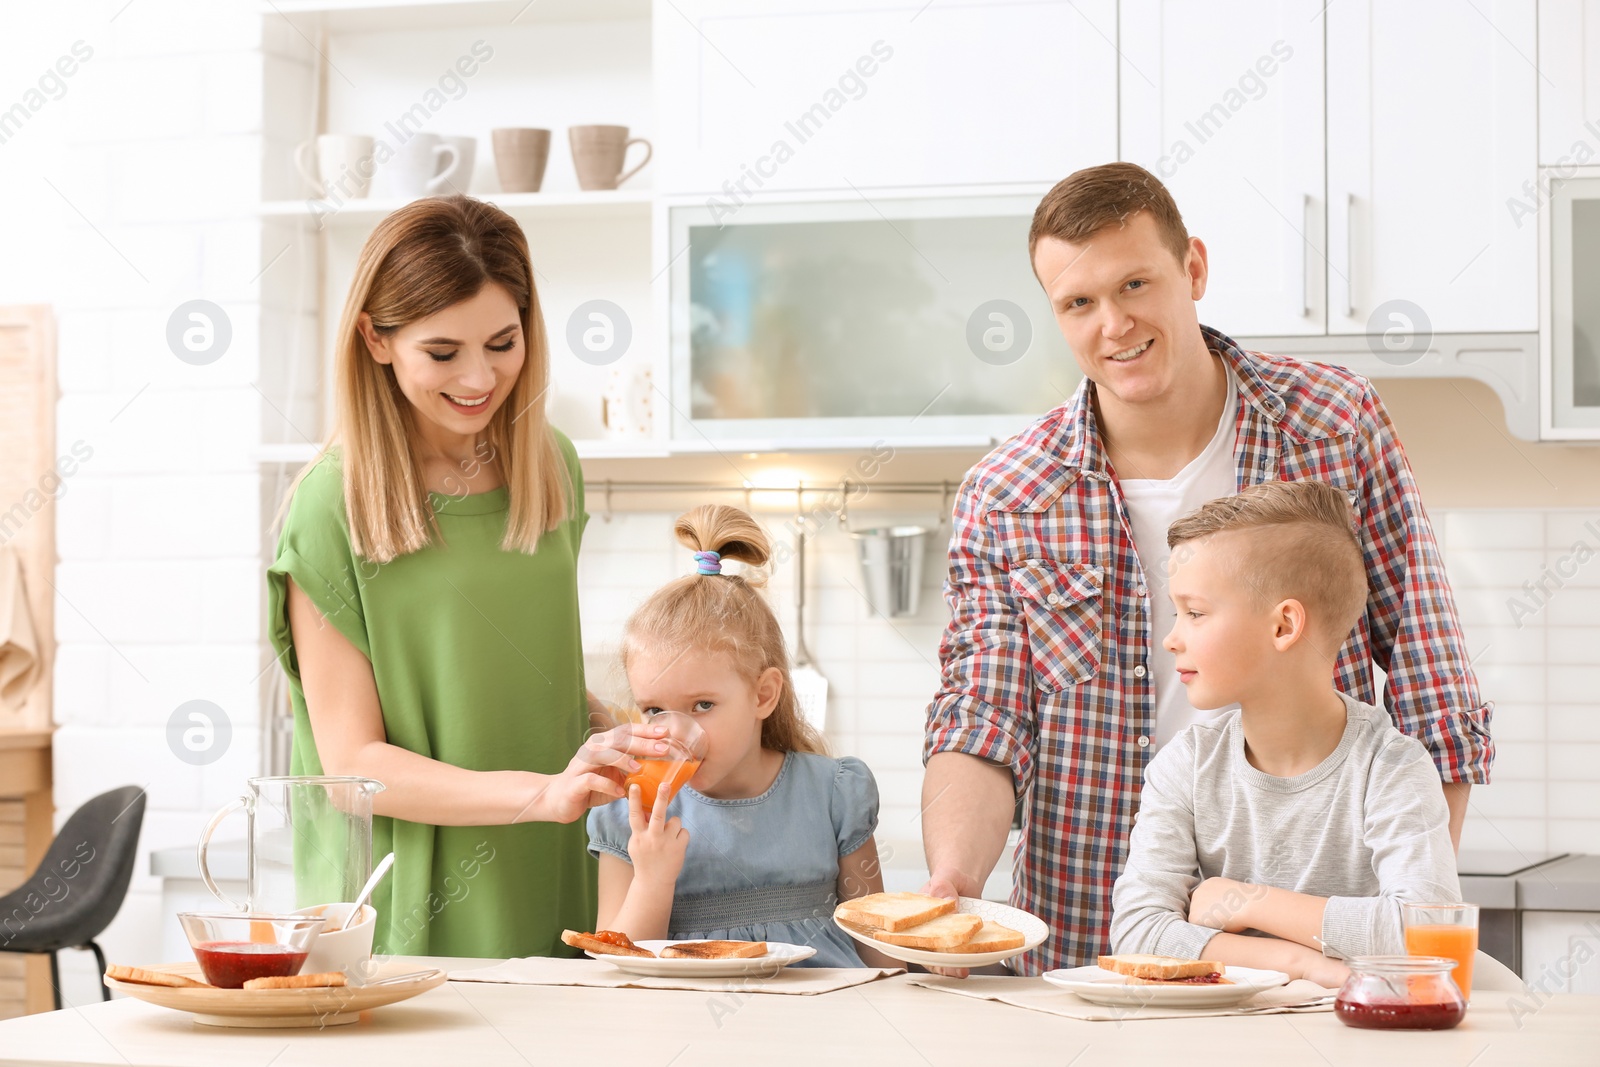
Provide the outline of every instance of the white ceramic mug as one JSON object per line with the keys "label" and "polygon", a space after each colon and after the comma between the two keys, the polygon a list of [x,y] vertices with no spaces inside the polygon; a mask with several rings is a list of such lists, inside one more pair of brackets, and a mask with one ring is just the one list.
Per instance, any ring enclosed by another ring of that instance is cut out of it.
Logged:
{"label": "white ceramic mug", "polygon": [[444,191],[467,193],[474,177],[477,138],[471,136],[461,135],[443,135],[442,142],[456,149],[458,159],[457,176],[453,182],[454,188]]}
{"label": "white ceramic mug", "polygon": [[383,194],[408,200],[448,191],[460,174],[460,157],[455,146],[444,143],[438,134],[420,132],[412,135],[378,171],[378,185]]}
{"label": "white ceramic mug", "polygon": [[374,168],[374,138],[366,135],[326,134],[301,143],[295,150],[294,161],[298,171],[312,187],[314,197],[330,200],[335,196],[345,199],[358,199],[368,197]]}

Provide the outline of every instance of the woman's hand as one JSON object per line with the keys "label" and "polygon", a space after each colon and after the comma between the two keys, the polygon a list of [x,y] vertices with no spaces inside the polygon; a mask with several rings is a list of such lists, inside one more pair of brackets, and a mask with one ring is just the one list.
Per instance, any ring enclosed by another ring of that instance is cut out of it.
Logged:
{"label": "woman's hand", "polygon": [[635,757],[664,753],[668,746],[659,739],[665,735],[667,727],[641,723],[627,723],[591,736],[579,749],[562,773],[552,776],[538,775],[534,793],[517,821],[536,820],[570,823],[581,817],[592,807],[625,797],[624,782],[627,775],[641,769]]}
{"label": "woman's hand", "polygon": [[628,789],[629,820],[631,833],[628,850],[634,869],[634,883],[648,890],[672,892],[683,865],[690,836],[678,817],[666,818],[665,813],[671,801],[668,784],[662,783],[650,816],[644,815],[640,786],[636,784]]}

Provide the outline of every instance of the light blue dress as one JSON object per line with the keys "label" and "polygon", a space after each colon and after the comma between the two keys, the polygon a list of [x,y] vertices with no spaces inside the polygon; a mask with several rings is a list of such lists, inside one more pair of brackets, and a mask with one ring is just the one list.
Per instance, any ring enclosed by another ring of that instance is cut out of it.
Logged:
{"label": "light blue dress", "polygon": [[[666,815],[679,817],[690,834],[684,865],[677,880],[668,936],[673,939],[755,940],[813,946],[818,954],[798,966],[827,967],[862,967],[852,940],[832,922],[841,859],[866,844],[877,826],[879,807],[878,789],[869,768],[859,759],[790,752],[769,790],[751,799],[713,799],[685,786],[674,798]],[[592,810],[588,815],[589,851],[597,857],[602,850],[631,863],[627,848],[631,833],[625,799]]]}

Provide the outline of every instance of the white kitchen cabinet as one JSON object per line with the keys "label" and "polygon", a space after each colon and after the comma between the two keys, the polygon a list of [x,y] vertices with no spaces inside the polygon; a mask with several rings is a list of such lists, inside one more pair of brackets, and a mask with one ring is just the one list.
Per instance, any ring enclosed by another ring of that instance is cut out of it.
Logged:
{"label": "white kitchen cabinet", "polygon": [[1539,164],[1546,166],[1600,162],[1600,59],[1600,0],[1540,0],[1538,5],[1539,123]]}
{"label": "white kitchen cabinet", "polygon": [[1053,183],[1077,168],[1116,159],[1116,0],[1080,0],[1076,3],[1002,2],[948,6],[918,0],[884,3],[844,0],[816,9],[777,0],[675,0],[656,4],[653,22],[658,139],[657,187],[668,193],[707,194],[731,210],[766,190],[789,190]]}
{"label": "white kitchen cabinet", "polygon": [[1530,988],[1544,994],[1563,993],[1600,994],[1600,912],[1538,911],[1522,911],[1522,978]]}
{"label": "white kitchen cabinet", "polygon": [[1329,332],[1379,334],[1425,317],[1433,332],[1534,331],[1537,327],[1537,227],[1532,219],[1518,216],[1506,206],[1536,174],[1537,87],[1535,5],[1529,0],[1409,0],[1405,3],[1347,0],[1326,8],[1327,57]]}
{"label": "white kitchen cabinet", "polygon": [[1159,176],[1175,197],[1190,234],[1206,244],[1211,278],[1199,309],[1201,320],[1235,336],[1316,335],[1326,330],[1323,21],[1321,0],[1239,0],[1203,5],[1184,0],[1122,0],[1121,9],[1120,133],[1122,158],[1139,164]]}

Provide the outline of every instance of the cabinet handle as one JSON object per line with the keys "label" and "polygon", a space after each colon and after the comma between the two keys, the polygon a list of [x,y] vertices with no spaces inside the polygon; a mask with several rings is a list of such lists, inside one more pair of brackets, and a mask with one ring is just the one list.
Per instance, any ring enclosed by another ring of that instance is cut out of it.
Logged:
{"label": "cabinet handle", "polygon": [[1353,192],[1347,194],[1346,275],[1346,317],[1352,319],[1356,316],[1354,296],[1354,266],[1353,237],[1354,227],[1353,218],[1356,198]]}
{"label": "cabinet handle", "polygon": [[1302,252],[1302,292],[1303,300],[1302,317],[1311,318],[1313,298],[1310,290],[1312,270],[1308,259],[1314,250],[1310,239],[1311,228],[1312,198],[1310,194],[1303,194],[1303,223],[1304,245]]}

